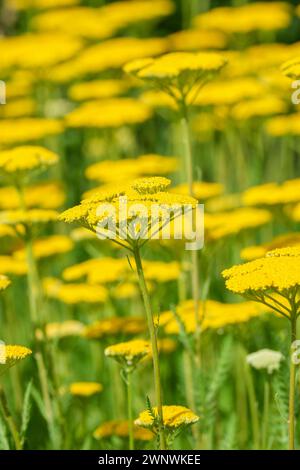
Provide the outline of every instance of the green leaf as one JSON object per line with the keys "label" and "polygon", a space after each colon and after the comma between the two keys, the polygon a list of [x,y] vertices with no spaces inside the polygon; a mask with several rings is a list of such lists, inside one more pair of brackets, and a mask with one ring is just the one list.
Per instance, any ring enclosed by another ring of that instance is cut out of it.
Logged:
{"label": "green leaf", "polygon": [[22,445],[23,445],[25,440],[26,434],[30,420],[31,412],[31,401],[32,385],[32,381],[30,381],[26,389],[24,399],[22,412],[21,429],[20,433],[21,437]]}
{"label": "green leaf", "polygon": [[1,415],[0,417],[0,450],[10,450],[10,447],[9,442],[7,438],[6,427],[4,422],[3,421]]}

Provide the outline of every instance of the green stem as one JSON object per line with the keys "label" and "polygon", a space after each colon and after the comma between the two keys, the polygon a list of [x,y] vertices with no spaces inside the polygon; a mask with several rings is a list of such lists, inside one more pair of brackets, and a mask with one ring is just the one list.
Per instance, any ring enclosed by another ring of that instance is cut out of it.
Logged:
{"label": "green stem", "polygon": [[139,283],[146,313],[152,349],[153,364],[154,372],[154,382],[156,399],[156,403],[158,414],[158,426],[160,445],[161,450],[166,450],[166,444],[164,432],[163,417],[162,398],[160,376],[159,356],[156,331],[153,318],[149,294],[146,283],[140,254],[140,250],[138,246],[136,246],[133,251],[136,265]]}
{"label": "green stem", "polygon": [[250,369],[248,365],[245,360],[245,376],[247,388],[249,402],[251,421],[252,425],[253,441],[253,445],[255,450],[259,450],[260,446],[259,418],[258,413],[258,408],[257,403],[254,386],[252,376]]}
{"label": "green stem", "polygon": [[297,334],[296,330],[297,322],[297,316],[291,312],[291,337],[290,360],[290,375],[289,398],[289,417],[288,421],[289,427],[289,450],[295,450],[295,383],[296,371],[295,362],[293,359],[293,344],[296,340]]}
{"label": "green stem", "polygon": [[268,443],[268,438],[269,418],[270,397],[270,387],[269,378],[267,377],[264,384],[264,408],[263,419],[262,440],[262,448],[267,451]]}
{"label": "green stem", "polygon": [[134,425],[133,420],[132,399],[132,372],[129,371],[127,374],[127,379],[126,383],[127,387],[127,398],[128,416],[129,436],[129,450],[134,450]]}
{"label": "green stem", "polygon": [[[194,302],[194,306],[196,329],[195,333],[196,355],[196,361],[198,366],[200,366],[200,341],[201,325],[199,315],[199,302],[200,298],[199,293],[199,262],[197,250],[191,250],[191,271],[192,293]],[[193,196],[193,163],[192,150],[189,126],[187,110],[185,105],[183,105],[183,115],[181,121],[183,152],[185,162],[188,187],[190,196]]]}
{"label": "green stem", "polygon": [[15,446],[16,450],[22,450],[22,446],[20,436],[17,427],[8,407],[8,403],[6,397],[5,392],[2,386],[0,386],[0,407],[2,411],[5,420],[12,436]]}

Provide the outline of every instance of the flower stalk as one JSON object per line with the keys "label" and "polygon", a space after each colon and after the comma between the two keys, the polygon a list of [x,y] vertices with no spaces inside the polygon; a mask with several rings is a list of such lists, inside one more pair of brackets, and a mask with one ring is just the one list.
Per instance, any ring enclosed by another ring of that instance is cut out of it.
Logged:
{"label": "flower stalk", "polygon": [[156,402],[158,413],[158,430],[160,447],[161,451],[166,449],[166,444],[164,432],[163,418],[162,397],[160,375],[159,354],[158,352],[157,335],[152,312],[151,302],[145,279],[139,247],[136,245],[133,251],[138,277],[139,285],[143,300],[146,313],[148,326],[149,330],[152,349],[154,376],[154,381]]}

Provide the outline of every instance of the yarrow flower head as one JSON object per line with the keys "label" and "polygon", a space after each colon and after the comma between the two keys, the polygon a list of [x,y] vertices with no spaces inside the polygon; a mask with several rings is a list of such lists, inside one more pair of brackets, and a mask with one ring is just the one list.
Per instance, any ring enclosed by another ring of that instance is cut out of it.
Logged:
{"label": "yarrow flower head", "polygon": [[0,291],[5,289],[9,286],[10,282],[8,278],[6,276],[0,275]]}
{"label": "yarrow flower head", "polygon": [[9,368],[13,366],[33,353],[29,348],[23,346],[15,345],[10,345],[0,344],[0,376]]}
{"label": "yarrow flower head", "polygon": [[113,358],[117,360],[126,370],[130,369],[134,369],[141,360],[145,357],[150,354],[151,350],[150,343],[146,341],[142,340],[133,340],[128,342],[116,344],[105,349],[105,355]]}
{"label": "yarrow flower head", "polygon": [[156,59],[148,58],[131,62],[124,67],[125,72],[149,83],[156,88],[167,93],[178,102],[182,102],[192,104],[204,84],[215,76],[226,64],[226,59],[222,56],[218,54],[210,52],[200,52],[196,53],[180,52],[173,52],[162,56]]}
{"label": "yarrow flower head", "polygon": [[99,393],[102,392],[103,388],[102,384],[94,382],[75,382],[70,384],[69,389],[70,394],[74,396],[85,397],[89,397]]}
{"label": "yarrow flower head", "polygon": [[300,281],[300,247],[289,247],[275,250],[267,253],[265,257],[225,270],[222,274],[226,281],[226,286],[229,290],[266,305],[276,312],[288,318],[296,317],[300,314],[298,300]]}
{"label": "yarrow flower head", "polygon": [[194,198],[184,195],[180,195],[165,191],[171,182],[167,178],[160,177],[136,179],[125,187],[115,188],[111,187],[108,191],[102,191],[83,201],[77,206],[66,211],[60,216],[60,220],[70,223],[76,222],[97,233],[99,238],[109,238],[130,249],[133,244],[142,243],[151,238],[158,235],[163,228],[172,220],[180,215],[185,208],[192,210],[196,208],[197,202]]}
{"label": "yarrow flower head", "polygon": [[[163,422],[163,426],[165,430],[167,439],[170,444],[175,435],[178,435],[178,433],[188,426],[194,424],[198,422],[200,418],[193,412],[189,409],[183,406],[162,406]],[[150,429],[156,435],[158,431],[158,411],[156,407],[147,410],[141,412],[139,416],[135,421],[135,425]]]}
{"label": "yarrow flower head", "polygon": [[259,370],[262,369],[266,369],[269,374],[279,369],[281,361],[283,360],[283,356],[281,352],[275,351],[268,349],[263,349],[247,355],[247,363],[251,365],[254,368]]}
{"label": "yarrow flower head", "polygon": [[53,152],[45,148],[36,146],[20,146],[22,147],[17,147],[10,150],[0,151],[0,174],[3,173],[7,176],[11,176],[16,177],[16,175],[21,176],[26,176],[30,172],[37,170],[41,170],[58,163],[58,156]]}
{"label": "yarrow flower head", "polygon": [[[114,420],[112,421],[107,421],[102,424],[95,430],[93,434],[94,438],[98,440],[103,439],[107,439],[116,436],[120,438],[128,438],[129,432],[129,421],[124,421]],[[150,430],[141,428],[136,425],[133,426],[134,440],[137,441],[150,441],[154,438],[154,434]]]}

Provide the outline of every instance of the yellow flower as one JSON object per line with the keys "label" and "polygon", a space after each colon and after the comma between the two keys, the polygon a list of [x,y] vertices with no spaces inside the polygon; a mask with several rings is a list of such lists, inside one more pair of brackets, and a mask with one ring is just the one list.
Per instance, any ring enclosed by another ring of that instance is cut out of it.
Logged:
{"label": "yellow flower", "polygon": [[[53,339],[59,339],[67,337],[77,336],[81,336],[84,328],[84,324],[76,320],[65,320],[67,321],[59,322],[47,323],[45,326],[45,330],[46,338],[50,340]],[[38,330],[36,333],[38,338],[39,337],[44,334]]]}
{"label": "yellow flower", "polygon": [[290,233],[275,237],[272,241],[265,243],[261,245],[247,247],[242,250],[240,256],[245,261],[251,261],[258,258],[265,256],[267,252],[279,248],[296,246],[300,245],[300,233]]}
{"label": "yellow flower", "polygon": [[[60,183],[52,182],[47,182],[45,183],[40,183],[25,187],[23,193],[25,206],[28,208],[34,208],[32,207],[47,209],[55,209],[63,205],[65,198],[65,193]],[[6,186],[1,188],[0,189],[0,208],[4,210],[19,209],[20,207],[20,196],[17,190],[14,186]],[[51,198],[49,198],[49,194],[51,194]]]}
{"label": "yellow flower", "polygon": [[296,56],[296,58],[289,60],[282,65],[281,69],[284,75],[290,78],[295,80],[299,78],[300,76],[300,58]]}
{"label": "yellow flower", "polygon": [[21,146],[12,149],[0,152],[0,172],[10,175],[11,174],[25,174],[31,171],[39,169],[40,170],[56,164],[58,161],[58,155],[51,151],[45,148],[36,146]]}
{"label": "yellow flower", "polygon": [[272,220],[272,214],[268,211],[263,209],[245,208],[240,208],[229,212],[206,214],[205,217],[205,227],[206,236],[208,241],[215,241],[225,237],[237,235],[243,231],[256,228],[264,225],[268,223]]}
{"label": "yellow flower", "polygon": [[[147,39],[127,37],[117,38],[94,45],[87,48],[79,55],[75,58],[53,68],[48,71],[47,76],[48,80],[52,80],[58,82],[66,82],[88,74],[97,74],[109,69],[117,69],[122,67],[126,62],[151,55],[153,56],[165,53],[168,48],[168,41],[164,38],[155,38]],[[96,27],[99,28],[99,23]]]}
{"label": "yellow flower", "polygon": [[275,137],[279,137],[287,135],[300,135],[300,113],[295,113],[285,116],[277,116],[272,118],[267,121],[266,125],[266,129],[267,133]]}
{"label": "yellow flower", "polygon": [[279,97],[270,95],[271,96],[265,96],[261,98],[252,100],[243,101],[235,105],[231,111],[231,116],[237,121],[242,121],[279,114],[282,114],[288,111],[288,104],[284,100]]}
{"label": "yellow flower", "polygon": [[[70,209],[61,214],[60,219],[70,223],[76,222],[92,230],[102,237],[107,237],[109,231],[100,228],[98,224],[106,224],[106,222],[112,221],[116,230],[113,240],[125,246],[129,246],[133,241],[152,238],[157,235],[168,222],[181,214],[183,208],[187,206],[194,210],[197,204],[196,199],[183,195],[179,195],[160,190],[163,190],[170,181],[164,178],[154,177],[134,181],[129,185],[127,191],[122,188],[97,194],[93,197],[82,201],[81,204]],[[127,208],[124,212],[124,199],[120,196],[127,198]],[[126,225],[127,231],[126,235],[124,235],[124,229]],[[140,220],[147,222],[139,224]],[[160,212],[159,216],[156,212]]]}
{"label": "yellow flower", "polygon": [[5,0],[5,3],[11,8],[18,10],[25,10],[30,8],[39,9],[57,8],[58,7],[73,5],[79,3],[79,0]]}
{"label": "yellow flower", "polygon": [[244,192],[242,196],[242,200],[245,205],[250,206],[271,206],[281,205],[298,202],[300,199],[300,195],[299,191],[300,185],[300,179],[293,179],[285,181],[281,184],[273,183],[267,183],[262,185],[251,187]]}
{"label": "yellow flower", "polygon": [[129,89],[129,84],[124,80],[118,80],[97,80],[78,83],[71,86],[68,93],[71,99],[78,101],[84,101],[94,99],[99,99],[110,98],[115,97],[121,95]]}
{"label": "yellow flower", "polygon": [[[124,183],[125,187],[128,186],[128,181],[143,176],[162,175],[172,173],[178,168],[178,160],[174,157],[170,157],[153,154],[146,155],[143,155],[135,159],[128,158],[128,159],[116,161],[106,160],[94,164],[88,167],[86,171],[86,177],[91,180],[95,180],[107,183]],[[91,191],[97,191],[97,187],[96,189]]]}
{"label": "yellow flower", "polygon": [[299,247],[274,250],[274,252],[270,252],[263,258],[225,270],[222,274],[226,281],[226,287],[233,292],[251,296],[251,295],[268,293],[270,291],[281,293],[289,290],[300,285],[300,254]]}
{"label": "yellow flower", "polygon": [[224,49],[228,42],[228,38],[223,32],[214,30],[192,30],[185,30],[177,32],[169,36],[170,44],[170,49],[176,51],[204,50],[209,49]]}
{"label": "yellow flower", "polygon": [[63,132],[63,125],[59,120],[42,118],[22,118],[18,119],[7,119],[0,122],[0,145],[9,145],[18,144],[26,142],[36,141],[49,136],[59,134]]}
{"label": "yellow flower", "polygon": [[4,70],[17,67],[22,68],[26,70],[30,69],[37,70],[46,74],[48,67],[53,66],[69,59],[79,52],[82,46],[82,40],[73,36],[62,34],[57,31],[56,34],[46,33],[29,33],[21,35],[1,38],[1,45],[3,50],[1,66]]}
{"label": "yellow flower", "polygon": [[[115,420],[111,421],[105,422],[101,425],[94,431],[93,435],[95,439],[105,439],[110,437],[115,436],[122,438],[127,438],[129,434],[129,425],[128,421],[119,421]],[[150,430],[144,429],[139,428],[138,426],[134,425],[134,439],[137,441],[149,441],[154,438],[154,434]]]}
{"label": "yellow flower", "polygon": [[75,382],[69,385],[69,391],[72,395],[76,396],[85,397],[89,397],[99,393],[103,390],[103,386],[99,383],[93,382]]}
{"label": "yellow flower", "polygon": [[[200,182],[196,181],[193,184],[193,193],[196,199],[202,201],[214,197],[218,196],[223,193],[224,189],[223,185],[219,183]],[[180,184],[171,190],[179,194],[189,195],[189,189],[187,184]]]}
{"label": "yellow flower", "polygon": [[[165,427],[170,430],[178,429],[179,427],[193,424],[199,421],[199,417],[189,409],[183,406],[163,406],[163,423]],[[146,411],[140,413],[139,417],[135,420],[135,424],[142,427],[149,428],[153,428],[154,422],[154,418],[147,409]],[[157,417],[157,407],[153,408],[154,416]]]}
{"label": "yellow flower", "polygon": [[[247,322],[253,318],[260,317],[261,315],[270,312],[267,307],[258,305],[253,301],[238,303],[224,303],[212,300],[207,300],[199,303],[199,308],[198,313],[202,332],[211,329],[218,329],[223,328],[229,325],[233,325]],[[191,334],[195,333],[197,326],[195,315],[195,308],[193,300],[188,300],[180,303],[176,308],[177,319],[172,311],[167,311],[160,314],[159,319],[159,324],[164,330],[166,334],[175,335],[179,335],[183,325],[187,334]]]}
{"label": "yellow flower", "polygon": [[0,376],[9,368],[13,366],[28,356],[32,354],[32,351],[26,347],[18,345],[10,345],[0,344]]}
{"label": "yellow flower", "polygon": [[35,112],[37,107],[36,103],[33,99],[29,98],[19,98],[5,104],[5,106],[1,106],[0,111],[0,118],[16,118],[20,117],[33,116]]}
{"label": "yellow flower", "polygon": [[55,221],[57,220],[58,214],[55,210],[37,209],[32,209],[27,211],[19,210],[4,211],[0,213],[0,222],[9,225],[18,226],[19,224],[29,226],[40,224],[44,224]]}
{"label": "yellow flower", "polygon": [[[4,225],[0,224],[0,238],[8,237],[12,237],[12,238],[16,237],[16,234],[13,228],[6,225]],[[1,191],[0,189],[0,193],[1,195]],[[0,195],[0,199],[1,201],[1,197]]]}
{"label": "yellow flower", "polygon": [[209,83],[202,89],[200,91],[194,103],[195,105],[206,106],[228,106],[233,105],[247,99],[256,99],[260,97],[263,97],[267,90],[266,85],[256,78],[244,76],[242,77],[219,80]]}
{"label": "yellow flower", "polygon": [[[33,243],[33,253],[36,259],[46,258],[60,254],[66,253],[72,250],[74,246],[73,242],[68,236],[62,235],[53,235],[45,238],[35,240]],[[14,257],[17,259],[26,259],[26,253],[25,249],[20,249],[14,252]]]}
{"label": "yellow flower", "polygon": [[93,324],[87,326],[83,332],[83,336],[90,339],[101,339],[109,336],[113,337],[121,334],[130,335],[137,335],[146,332],[146,320],[142,317],[114,317],[112,318],[106,319],[98,321]]}
{"label": "yellow flower", "polygon": [[83,104],[66,116],[66,123],[68,127],[84,127],[107,128],[115,128],[127,125],[130,125],[142,123],[151,117],[151,110],[144,104],[132,98],[118,98],[99,101],[88,102]]}
{"label": "yellow flower", "polygon": [[24,260],[16,260],[14,257],[10,256],[0,256],[0,272],[6,274],[17,275],[25,275],[27,272],[27,266]]}
{"label": "yellow flower", "polygon": [[82,36],[86,38],[95,39],[103,39],[114,35],[120,29],[134,23],[138,23],[142,21],[154,19],[158,17],[168,15],[173,11],[174,7],[170,0],[161,0],[151,4],[147,1],[140,0],[136,1],[135,0],[118,2],[98,8],[92,8],[81,6],[70,8],[55,10],[39,14],[33,20],[33,26],[41,31],[50,31]]}
{"label": "yellow flower", "polygon": [[256,2],[236,7],[221,7],[213,9],[196,17],[194,21],[197,27],[215,29],[231,33],[248,33],[252,31],[263,30],[269,31],[286,28],[290,24],[291,18],[291,9],[289,3],[279,2]]}
{"label": "yellow flower", "polygon": [[201,87],[209,80],[213,78],[224,66],[226,62],[225,58],[218,54],[210,52],[189,53],[185,52],[174,52],[162,56],[156,59],[149,59],[142,61],[137,61],[129,62],[124,68],[125,72],[133,75],[140,79],[150,82],[155,87],[162,90],[172,97],[175,101],[179,103],[183,100],[188,103],[193,103],[197,96]]}
{"label": "yellow flower", "polygon": [[0,275],[0,291],[3,290],[4,290],[9,286],[10,282],[8,278],[6,276]]}
{"label": "yellow flower", "polygon": [[140,339],[127,342],[116,344],[117,345],[110,346],[105,349],[105,355],[113,358],[117,360],[122,366],[127,367],[134,367],[145,357],[151,352],[151,347],[149,341],[139,340]]}
{"label": "yellow flower", "polygon": [[82,303],[93,304],[98,304],[104,303],[107,299],[108,294],[106,288],[102,286],[94,286],[83,283],[73,284],[63,284],[58,281],[56,285],[52,283],[45,283],[44,286],[46,290],[46,294],[51,298],[55,298],[66,304],[73,305]]}

